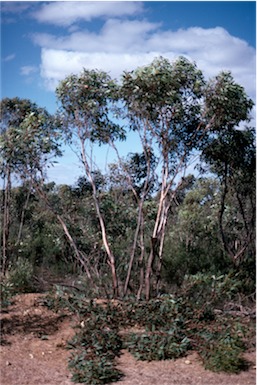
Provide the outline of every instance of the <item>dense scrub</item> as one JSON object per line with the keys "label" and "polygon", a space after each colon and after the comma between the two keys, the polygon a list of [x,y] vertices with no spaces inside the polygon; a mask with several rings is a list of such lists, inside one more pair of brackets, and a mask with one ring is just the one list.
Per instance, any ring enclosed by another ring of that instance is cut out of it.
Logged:
{"label": "dense scrub", "polygon": [[[101,237],[90,194],[83,187],[57,186],[53,183],[44,186],[50,199],[65,213],[70,233],[80,249],[83,265],[78,261],[60,226],[44,207],[35,195],[31,193],[25,211],[21,239],[17,243],[16,232],[19,227],[19,211],[26,196],[27,186],[13,188],[11,192],[11,205],[12,225],[9,237],[9,249],[8,270],[4,281],[12,284],[14,290],[21,292],[43,290],[42,282],[50,275],[59,277],[59,282],[64,276],[75,275],[87,291],[87,296],[102,297],[112,297],[111,277],[104,251],[101,246]],[[219,212],[222,187],[217,180],[206,178],[197,180],[193,177],[188,179],[184,188],[178,194],[176,200],[171,207],[172,213],[167,222],[167,232],[164,242],[162,268],[158,275],[159,259],[153,263],[152,296],[176,291],[180,286],[187,283],[191,275],[203,274],[210,283],[204,288],[211,291],[212,285],[218,284],[218,277],[225,275],[235,277],[233,284],[234,289],[248,295],[255,292],[255,249],[254,237],[239,259],[234,260],[224,251],[219,230]],[[136,212],[136,204],[130,194],[111,190],[99,192],[102,211],[108,224],[107,228],[112,240],[112,246],[118,256],[116,265],[119,278],[120,295],[122,296],[128,267],[135,223],[133,219]],[[236,204],[232,191],[226,210],[226,222],[229,227],[229,238],[239,245],[242,225],[240,213],[235,210]],[[151,229],[156,209],[155,197],[149,197],[144,206],[145,226],[145,254],[150,249]],[[127,293],[127,297],[136,295],[140,284],[140,276],[143,266],[136,260],[132,267]],[[140,244],[135,254],[139,258]],[[85,273],[85,268],[90,272],[91,278]],[[65,207],[59,206],[62,199]],[[144,299],[144,291],[140,295]],[[246,210],[244,216],[248,215]]]}
{"label": "dense scrub", "polygon": [[[243,87],[235,82],[230,72],[222,72],[207,80],[196,64],[183,57],[172,61],[159,56],[146,66],[124,73],[119,83],[103,71],[82,69],[81,73],[69,75],[60,82],[56,90],[58,109],[53,116],[29,100],[16,98],[3,98],[0,105],[0,175],[3,181],[0,199],[1,272],[7,281],[13,283],[13,290],[32,291],[37,277],[37,290],[45,270],[62,277],[66,274],[80,274],[87,283],[87,295],[144,299],[148,300],[162,294],[172,294],[192,275],[209,273],[217,277],[228,274],[238,274],[242,292],[249,295],[254,292],[255,268],[255,132],[251,125],[251,114],[254,103],[247,95]],[[83,173],[74,185],[57,185],[53,182],[46,183],[48,168],[56,162],[67,143],[77,155]],[[95,148],[101,146],[105,150],[113,150],[116,158],[103,170],[95,162]],[[138,145],[138,152],[121,154],[119,147],[121,141],[131,140],[131,134]]]}

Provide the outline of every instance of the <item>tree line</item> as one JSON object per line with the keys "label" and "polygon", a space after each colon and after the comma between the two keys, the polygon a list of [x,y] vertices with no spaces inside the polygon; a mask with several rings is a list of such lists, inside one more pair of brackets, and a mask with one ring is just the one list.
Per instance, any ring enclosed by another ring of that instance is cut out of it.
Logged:
{"label": "tree line", "polygon": [[[255,247],[255,135],[249,119],[253,104],[243,87],[236,83],[230,72],[222,72],[212,79],[206,80],[196,64],[182,57],[172,62],[160,56],[150,64],[122,74],[120,83],[103,71],[83,69],[80,74],[67,76],[57,87],[58,110],[53,116],[29,100],[4,98],[1,102],[0,145],[1,157],[0,171],[4,184],[1,193],[1,270],[4,275],[17,256],[32,260],[35,266],[63,263],[84,273],[90,286],[104,289],[106,294],[116,297],[132,294],[139,299],[157,295],[168,285],[182,283],[185,275],[200,272],[222,273],[233,269],[246,277],[253,272]],[[61,156],[64,142],[73,148],[85,172],[73,186],[47,183],[47,168]],[[103,173],[93,159],[93,147],[111,146],[116,155],[116,161],[109,165],[108,172]],[[126,140],[130,130],[137,134],[141,151],[122,157],[119,152],[119,143]],[[197,159],[198,175],[190,175],[185,171]],[[17,188],[11,185],[15,177],[21,182]]]}

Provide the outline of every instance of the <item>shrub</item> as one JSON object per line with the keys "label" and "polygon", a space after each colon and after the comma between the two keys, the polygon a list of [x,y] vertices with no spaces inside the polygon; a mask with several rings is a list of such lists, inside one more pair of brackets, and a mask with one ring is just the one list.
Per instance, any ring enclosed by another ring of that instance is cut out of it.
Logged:
{"label": "shrub", "polygon": [[183,339],[183,335],[180,337],[172,335],[169,335],[169,333],[152,333],[134,334],[134,333],[129,335],[126,342],[125,346],[134,357],[139,360],[148,360],[146,361],[173,359],[185,355],[190,348],[190,340],[185,336]]}
{"label": "shrub", "polygon": [[[199,275],[191,280],[181,296],[166,295],[147,302],[113,301],[107,301],[97,304],[94,300],[88,301],[81,294],[75,293],[68,295],[60,290],[60,302],[56,296],[54,303],[48,301],[47,306],[66,307],[75,312],[81,319],[78,331],[72,340],[68,344],[68,348],[73,350],[68,365],[73,374],[73,380],[90,384],[102,384],[116,380],[122,376],[115,366],[115,359],[120,353],[122,347],[129,350],[137,359],[150,361],[155,360],[173,359],[186,355],[189,350],[193,349],[199,353],[206,368],[215,371],[223,371],[231,373],[236,373],[247,368],[247,362],[240,356],[245,348],[243,342],[249,331],[236,319],[226,314],[216,317],[212,307],[218,296],[228,284],[228,296],[234,289],[230,286],[231,280],[227,279]],[[131,333],[128,327],[133,327],[140,330]],[[203,291],[211,283],[208,293]]]}
{"label": "shrub", "polygon": [[229,332],[224,333],[226,334],[222,334],[217,338],[214,336],[205,344],[204,349],[200,351],[200,355],[202,356],[205,368],[216,372],[220,372],[237,373],[248,368],[248,362],[240,355],[245,351],[245,347],[240,337],[236,335]]}
{"label": "shrub", "polygon": [[82,382],[86,384],[103,384],[115,381],[121,378],[121,372],[117,370],[114,362],[115,357],[119,356],[122,346],[122,340],[118,334],[118,330],[114,327],[110,328],[110,318],[106,317],[106,312],[104,308],[101,315],[99,306],[92,303],[91,302],[86,310],[90,310],[91,317],[81,322],[81,326],[71,341],[68,341],[67,348],[72,349],[73,352],[69,360],[69,367],[73,375],[72,379],[76,382]]}
{"label": "shrub", "polygon": [[5,308],[11,304],[11,302],[10,300],[13,295],[13,284],[11,283],[6,279],[2,279],[2,280],[0,283],[0,311],[1,311]]}
{"label": "shrub", "polygon": [[10,269],[9,275],[9,279],[8,279],[13,288],[16,293],[24,293],[34,291],[33,274],[33,264],[29,261],[23,258],[19,257],[15,263]]}
{"label": "shrub", "polygon": [[118,371],[115,366],[112,359],[110,359],[104,355],[102,356],[94,356],[90,359],[87,351],[80,351],[73,354],[69,361],[69,367],[73,375],[71,379],[75,382],[84,383],[90,385],[95,385],[104,384],[112,382],[117,381],[121,378],[121,372]]}
{"label": "shrub", "polygon": [[212,307],[220,304],[224,304],[226,301],[234,299],[236,295],[240,290],[241,283],[236,274],[232,272],[224,275],[215,275],[208,273],[199,273],[195,275],[186,276],[182,288],[182,295],[184,299],[190,298],[190,300],[195,302],[195,305],[200,306],[206,306],[211,304]]}

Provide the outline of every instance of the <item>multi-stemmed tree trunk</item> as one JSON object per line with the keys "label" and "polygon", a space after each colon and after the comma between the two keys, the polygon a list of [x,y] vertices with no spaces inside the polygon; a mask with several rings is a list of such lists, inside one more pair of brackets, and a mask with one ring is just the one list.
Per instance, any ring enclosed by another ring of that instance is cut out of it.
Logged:
{"label": "multi-stemmed tree trunk", "polygon": [[[136,227],[133,236],[133,241],[131,249],[129,253],[129,260],[127,272],[123,290],[123,297],[126,297],[130,283],[133,266],[138,249],[141,251],[138,258],[138,265],[140,270],[139,275],[139,287],[137,293],[137,298],[140,300],[144,282],[144,268],[145,246],[144,223],[144,204],[153,184],[155,171],[156,167],[153,155],[149,149],[149,142],[147,139],[147,134],[145,126],[141,132],[139,132],[139,137],[142,145],[143,153],[141,154],[133,154],[129,162],[124,163],[115,144],[111,141],[111,145],[117,156],[119,165],[123,173],[129,187],[132,191],[137,205],[137,210]],[[136,186],[136,182],[133,177],[133,172],[140,175],[137,179],[141,182],[142,186]],[[135,159],[137,160],[137,164],[135,164]],[[136,166],[139,169],[135,170]]]}
{"label": "multi-stemmed tree trunk", "polygon": [[243,88],[234,83],[232,76],[228,73],[222,73],[206,84],[200,71],[196,66],[185,59],[180,58],[172,64],[166,59],[161,58],[154,60],[152,64],[123,75],[123,81],[121,89],[121,95],[127,109],[132,128],[139,131],[145,126],[154,143],[155,155],[162,167],[162,178],[160,185],[157,214],[150,242],[150,251],[147,261],[145,275],[145,294],[147,301],[151,294],[151,278],[154,261],[158,257],[157,281],[161,271],[163,248],[167,218],[172,197],[167,196],[171,189],[174,193],[179,183],[179,176],[196,150],[203,149],[207,138],[223,131],[234,129],[240,122],[248,119],[248,115],[253,105],[251,100],[245,94]]}
{"label": "multi-stemmed tree trunk", "polygon": [[186,60],[181,58],[172,65],[167,59],[159,58],[149,65],[123,75],[123,83],[121,89],[121,94],[128,112],[128,116],[135,130],[141,132],[144,128],[147,132],[148,141],[146,145],[154,152],[158,164],[161,165],[162,171],[158,195],[157,212],[150,241],[150,251],[146,262],[144,282],[146,299],[149,300],[151,291],[151,279],[154,263],[157,262],[157,281],[161,271],[163,250],[168,212],[173,198],[169,194],[171,187],[176,190],[174,183],[179,184],[176,179],[184,168],[191,151],[197,146],[191,137],[198,126],[201,113],[200,100],[204,83],[201,72],[193,65]]}
{"label": "multi-stemmed tree trunk", "polygon": [[81,146],[81,150],[82,160],[84,166],[85,172],[89,180],[92,187],[92,195],[95,207],[101,230],[102,237],[102,241],[108,257],[108,264],[110,265],[112,280],[112,284],[113,294],[116,299],[119,295],[118,280],[116,270],[116,265],[115,256],[114,256],[109,243],[107,235],[105,222],[102,213],[101,213],[99,201],[97,197],[97,191],[96,186],[89,163],[87,157],[85,149],[85,144],[82,136],[80,130],[78,134]]}
{"label": "multi-stemmed tree trunk", "polygon": [[109,105],[116,97],[117,86],[106,73],[99,71],[89,71],[85,70],[79,75],[71,75],[61,81],[56,91],[57,97],[61,104],[60,110],[63,121],[63,127],[66,127],[66,137],[70,144],[75,146],[77,141],[80,150],[77,154],[84,167],[85,173],[92,187],[92,195],[101,231],[103,245],[107,255],[107,258],[111,273],[113,296],[117,298],[119,294],[118,281],[116,269],[116,259],[110,245],[103,214],[102,214],[93,175],[94,169],[92,165],[92,157],[86,153],[86,145],[90,145],[95,142],[99,144],[107,144],[115,140],[123,137],[123,132],[119,126],[111,121],[109,117]]}

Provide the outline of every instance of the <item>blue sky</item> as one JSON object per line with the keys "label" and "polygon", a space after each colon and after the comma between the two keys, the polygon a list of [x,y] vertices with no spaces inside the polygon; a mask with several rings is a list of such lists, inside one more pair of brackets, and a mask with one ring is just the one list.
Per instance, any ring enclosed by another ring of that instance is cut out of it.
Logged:
{"label": "blue sky", "polygon": [[[222,70],[230,70],[237,82],[244,86],[248,95],[255,100],[256,18],[256,5],[254,1],[242,1],[198,2],[194,1],[122,2],[81,1],[77,2],[8,1],[1,3],[1,97],[14,97],[29,98],[52,113],[56,111],[55,88],[59,81],[69,74],[80,72],[83,67],[90,69],[97,68],[107,71],[114,77],[119,78],[123,70],[132,70],[138,66],[150,63],[154,57],[161,55],[172,60],[181,54],[196,62],[198,66],[204,73],[207,79],[216,75]],[[49,171],[49,179],[61,183],[72,184],[82,172],[78,168],[78,163],[72,152],[68,151],[57,167]],[[103,164],[111,159],[110,152],[100,154],[97,149],[96,156]],[[122,152],[137,150],[135,142],[131,141],[123,145]]]}

